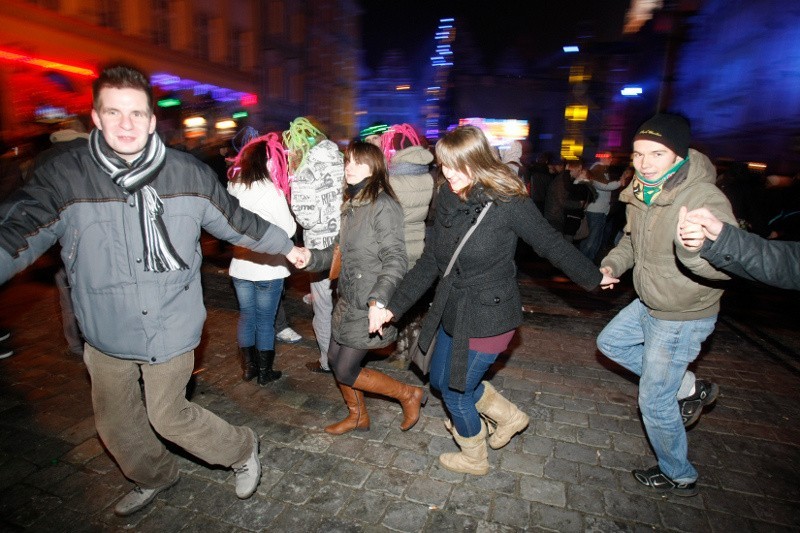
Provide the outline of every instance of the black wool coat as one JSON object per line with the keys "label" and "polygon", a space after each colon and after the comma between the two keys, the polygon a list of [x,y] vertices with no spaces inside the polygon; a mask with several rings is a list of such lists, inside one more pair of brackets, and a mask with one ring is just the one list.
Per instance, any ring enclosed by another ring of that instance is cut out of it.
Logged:
{"label": "black wool coat", "polygon": [[547,259],[585,289],[590,290],[598,286],[603,276],[599,270],[545,220],[528,196],[494,200],[487,213],[460,253],[450,274],[441,279],[458,244],[471,225],[475,223],[484,205],[490,198],[479,186],[474,187],[467,201],[463,201],[444,184],[438,194],[432,234],[426,242],[422,257],[403,279],[387,307],[398,319],[439,279],[433,303],[423,322],[418,344],[424,347],[430,344],[440,324],[454,339],[449,365],[449,387],[463,392],[465,384],[469,339],[499,335],[514,329],[522,323],[522,307],[514,259],[518,239],[522,238],[542,257]]}

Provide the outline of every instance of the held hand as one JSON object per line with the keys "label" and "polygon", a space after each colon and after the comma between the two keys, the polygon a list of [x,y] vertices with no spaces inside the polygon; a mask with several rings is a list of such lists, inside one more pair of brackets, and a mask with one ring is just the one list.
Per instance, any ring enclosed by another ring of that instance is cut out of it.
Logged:
{"label": "held hand", "polygon": [[701,226],[705,237],[713,241],[717,239],[723,228],[724,224],[712,213],[708,209],[703,207],[691,211],[687,213],[686,218],[687,222],[698,224]]}
{"label": "held hand", "polygon": [[703,228],[700,224],[692,222],[687,219],[687,207],[681,206],[679,212],[679,218],[677,228],[677,238],[681,245],[686,249],[693,252],[699,251],[702,247],[705,239]]}
{"label": "held hand", "polygon": [[610,289],[614,288],[615,284],[619,282],[619,279],[614,277],[612,271],[610,267],[602,267],[599,269],[603,276],[600,285],[602,290]]}
{"label": "held hand", "polygon": [[376,306],[370,306],[368,311],[369,329],[370,334],[377,332],[381,337],[383,334],[382,326],[385,322],[384,318],[385,316],[385,309],[380,309]]}
{"label": "held hand", "polygon": [[310,251],[303,247],[297,247],[295,246],[286,257],[295,267],[300,269],[305,268],[310,260]]}

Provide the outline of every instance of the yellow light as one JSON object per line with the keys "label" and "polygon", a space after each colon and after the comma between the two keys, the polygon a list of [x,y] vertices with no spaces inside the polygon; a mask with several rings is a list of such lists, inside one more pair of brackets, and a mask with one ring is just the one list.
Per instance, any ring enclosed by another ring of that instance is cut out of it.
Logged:
{"label": "yellow light", "polygon": [[574,160],[579,159],[582,154],[584,148],[583,144],[573,139],[563,139],[561,147],[561,157],[568,160]]}
{"label": "yellow light", "polygon": [[748,165],[748,169],[756,171],[763,171],[765,170],[767,166],[765,163],[755,162],[748,162],[747,167]]}
{"label": "yellow light", "polygon": [[591,74],[585,71],[583,66],[579,65],[575,65],[570,68],[569,79],[569,83],[579,83],[591,80]]}
{"label": "yellow light", "polygon": [[396,85],[396,90],[399,91],[409,90],[410,89],[410,85],[406,84]]}
{"label": "yellow light", "polygon": [[232,129],[236,128],[237,125],[235,121],[230,119],[229,119],[219,121],[215,124],[215,128],[219,130],[226,129]]}
{"label": "yellow light", "polygon": [[565,107],[565,118],[570,121],[582,122],[587,120],[588,114],[588,106],[582,105],[574,105]]}
{"label": "yellow light", "polygon": [[198,117],[190,117],[185,119],[183,123],[186,127],[191,128],[204,127],[207,123],[205,118],[197,116]]}

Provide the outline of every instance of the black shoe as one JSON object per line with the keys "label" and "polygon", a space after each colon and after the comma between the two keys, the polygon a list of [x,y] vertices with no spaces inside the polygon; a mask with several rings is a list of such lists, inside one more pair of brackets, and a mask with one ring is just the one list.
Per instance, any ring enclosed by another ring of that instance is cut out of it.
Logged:
{"label": "black shoe", "polygon": [[305,365],[308,370],[314,373],[332,374],[332,370],[323,368],[319,360],[314,362],[309,362]]}
{"label": "black shoe", "polygon": [[11,334],[10,330],[4,329],[0,329],[0,342],[4,341],[10,338]]}
{"label": "black shoe", "polygon": [[699,418],[705,406],[711,405],[715,402],[719,392],[719,388],[717,384],[704,380],[696,380],[695,385],[695,394],[678,401],[683,424],[686,427],[693,425]]}
{"label": "black shoe", "polygon": [[13,355],[14,351],[9,348],[4,347],[0,347],[0,360],[7,358]]}
{"label": "black shoe", "polygon": [[684,497],[691,497],[697,495],[699,492],[695,482],[687,483],[677,483],[666,476],[657,465],[647,470],[633,470],[632,473],[634,477],[638,482],[659,492],[669,492],[676,495]]}

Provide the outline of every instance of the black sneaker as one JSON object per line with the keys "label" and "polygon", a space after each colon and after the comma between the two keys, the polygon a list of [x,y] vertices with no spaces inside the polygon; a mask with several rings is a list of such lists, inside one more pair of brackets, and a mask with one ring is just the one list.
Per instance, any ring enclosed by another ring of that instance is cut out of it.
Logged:
{"label": "black sneaker", "polygon": [[715,402],[719,392],[719,388],[717,384],[704,380],[696,380],[695,385],[695,393],[688,397],[678,401],[683,424],[686,427],[693,425],[699,418],[704,407],[712,404]]}
{"label": "black sneaker", "polygon": [[10,330],[0,328],[0,342],[4,341],[10,338],[11,334]]}
{"label": "black sneaker", "polygon": [[632,473],[634,477],[638,482],[659,492],[669,492],[676,495],[684,497],[691,497],[697,495],[699,492],[695,482],[687,483],[678,483],[672,480],[660,471],[660,469],[657,465],[647,470],[633,470]]}

